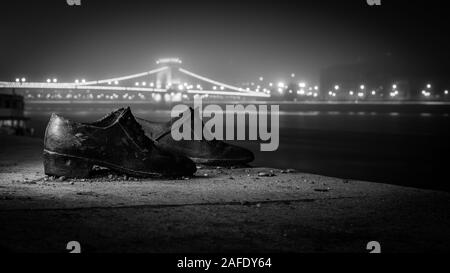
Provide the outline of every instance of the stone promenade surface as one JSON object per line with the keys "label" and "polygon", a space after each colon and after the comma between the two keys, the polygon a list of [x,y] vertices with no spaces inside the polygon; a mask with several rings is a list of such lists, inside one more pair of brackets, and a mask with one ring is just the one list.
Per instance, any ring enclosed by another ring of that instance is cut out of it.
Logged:
{"label": "stone promenade surface", "polygon": [[156,252],[161,253],[214,252],[367,252],[366,245],[369,241],[379,241],[383,252],[448,252],[450,248],[450,193],[358,181],[351,181],[297,172],[289,172],[268,168],[227,168],[201,167],[194,178],[173,180],[165,179],[135,179],[104,171],[98,171],[93,179],[81,180],[53,180],[45,177],[42,164],[42,140],[23,137],[0,136],[0,251],[23,252],[66,252],[66,244],[70,241],[80,241],[83,252]]}

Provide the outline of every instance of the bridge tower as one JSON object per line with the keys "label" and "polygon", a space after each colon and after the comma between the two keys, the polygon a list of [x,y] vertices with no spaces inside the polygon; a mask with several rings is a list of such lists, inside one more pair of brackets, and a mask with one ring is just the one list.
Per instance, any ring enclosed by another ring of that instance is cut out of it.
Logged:
{"label": "bridge tower", "polygon": [[163,71],[162,71],[157,74],[157,87],[159,84],[160,88],[167,88],[171,86],[173,82],[173,70],[178,70],[178,69],[182,63],[181,59],[177,58],[164,58],[156,61],[156,64],[161,67],[167,67],[169,68]]}

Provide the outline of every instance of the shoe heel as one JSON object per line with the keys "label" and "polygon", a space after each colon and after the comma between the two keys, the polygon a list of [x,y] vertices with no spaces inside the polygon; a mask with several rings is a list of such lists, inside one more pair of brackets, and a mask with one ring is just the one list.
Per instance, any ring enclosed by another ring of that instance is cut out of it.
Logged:
{"label": "shoe heel", "polygon": [[52,176],[56,176],[61,177],[61,176],[70,177],[74,177],[81,178],[88,177],[91,170],[94,165],[87,160],[73,157],[69,156],[50,153],[44,151],[44,170],[45,174]]}

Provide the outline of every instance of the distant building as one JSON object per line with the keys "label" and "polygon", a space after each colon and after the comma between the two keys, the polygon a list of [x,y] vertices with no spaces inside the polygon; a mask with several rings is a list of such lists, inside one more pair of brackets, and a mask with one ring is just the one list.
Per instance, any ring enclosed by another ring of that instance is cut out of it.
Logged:
{"label": "distant building", "polygon": [[5,132],[11,134],[16,134],[23,135],[31,132],[27,131],[26,122],[29,119],[24,116],[24,99],[22,96],[14,94],[0,94],[0,131]]}

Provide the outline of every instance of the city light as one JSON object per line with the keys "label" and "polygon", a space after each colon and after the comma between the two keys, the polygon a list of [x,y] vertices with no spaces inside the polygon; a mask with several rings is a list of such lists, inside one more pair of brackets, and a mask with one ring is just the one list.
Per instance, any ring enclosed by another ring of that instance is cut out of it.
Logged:
{"label": "city light", "polygon": [[335,85],[334,88],[335,90],[339,90],[340,86],[339,85]]}
{"label": "city light", "polygon": [[260,77],[259,80],[262,81],[265,79],[262,77]]}
{"label": "city light", "polygon": [[349,95],[352,96],[354,95],[354,92],[353,91],[349,91]]}
{"label": "city light", "polygon": [[394,83],[392,87],[394,90],[397,89],[397,85],[395,84]]}
{"label": "city light", "polygon": [[431,89],[432,87],[432,85],[431,84],[427,84],[427,89]]}
{"label": "city light", "polygon": [[360,85],[360,89],[363,90],[365,89],[365,85]]}
{"label": "city light", "polygon": [[422,90],[422,92],[423,96],[428,97],[432,96],[431,95],[431,93],[424,90]]}
{"label": "city light", "polygon": [[376,95],[376,91],[374,89],[371,93],[372,95]]}
{"label": "city light", "polygon": [[296,74],[295,76],[295,73],[292,73],[291,76],[293,78],[295,78]]}
{"label": "city light", "polygon": [[278,84],[278,88],[284,88],[285,86],[286,85],[282,82],[279,82]]}
{"label": "city light", "polygon": [[318,86],[314,86],[314,90],[318,91],[317,90],[320,88]]}
{"label": "city light", "polygon": [[299,87],[304,88],[306,87],[306,83],[302,82],[300,82],[299,85]]}
{"label": "city light", "polygon": [[358,95],[358,97],[362,97],[360,98],[364,97],[364,93],[363,92],[359,92]]}
{"label": "city light", "polygon": [[445,95],[448,95],[450,93],[448,92],[450,91],[446,90],[444,92]]}

